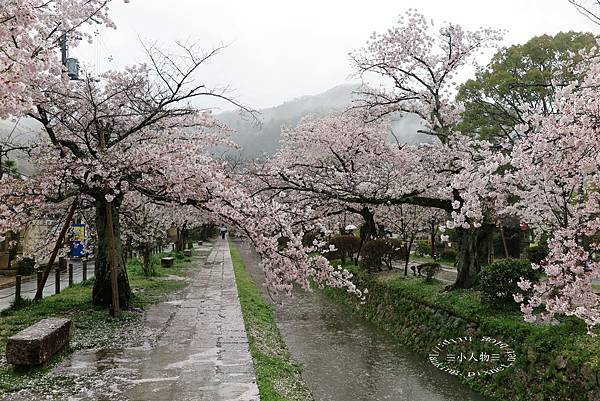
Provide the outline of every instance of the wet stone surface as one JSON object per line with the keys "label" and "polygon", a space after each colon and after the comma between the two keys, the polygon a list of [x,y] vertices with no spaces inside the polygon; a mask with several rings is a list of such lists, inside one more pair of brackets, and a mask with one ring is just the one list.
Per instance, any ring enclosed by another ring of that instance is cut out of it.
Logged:
{"label": "wet stone surface", "polygon": [[47,318],[40,321],[9,338],[6,347],[6,358],[9,363],[17,365],[39,365],[44,363],[68,344],[73,334],[73,325],[71,320],[62,318]]}
{"label": "wet stone surface", "polygon": [[48,399],[89,400],[192,401],[255,401],[259,400],[254,369],[243,322],[228,245],[226,241],[218,241],[202,266],[193,268],[190,285],[181,298],[157,305],[147,314],[144,329],[156,334],[153,338],[148,338],[139,346],[120,349],[102,349],[77,351],[55,368],[53,375],[72,377],[82,390],[68,398],[62,397]]}

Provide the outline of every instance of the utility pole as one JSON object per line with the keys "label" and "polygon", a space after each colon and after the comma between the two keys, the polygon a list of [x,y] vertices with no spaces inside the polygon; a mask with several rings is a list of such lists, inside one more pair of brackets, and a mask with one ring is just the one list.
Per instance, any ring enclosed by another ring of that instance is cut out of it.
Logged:
{"label": "utility pole", "polygon": [[[34,298],[36,300],[40,300],[43,295],[43,289],[58,253],[64,241],[67,231],[70,226],[79,202],[78,195],[73,202],[67,214],[67,216],[49,260],[48,264],[41,275],[36,294]],[[68,57],[68,51],[67,36],[66,32],[63,32],[58,39],[61,53],[61,63],[66,68],[68,76],[72,80],[77,80],[79,77],[79,63],[77,59]],[[3,173],[0,158],[0,179]]]}
{"label": "utility pole", "polygon": [[[111,273],[111,284],[113,316],[118,318],[120,314],[120,309],[118,285],[118,278],[116,256],[116,247],[114,235],[114,231],[112,209],[113,203],[106,201],[107,215],[107,224],[109,248],[109,261]],[[79,80],[79,63],[77,59],[68,57],[68,49],[66,32],[59,37],[59,43],[60,47],[62,64],[66,67],[67,73],[71,80]],[[104,151],[106,146],[103,129],[98,132],[99,138],[100,151]]]}
{"label": "utility pole", "polygon": [[59,38],[59,42],[61,54],[61,62],[63,66],[66,66],[66,61],[68,57],[67,37],[66,33],[63,33]]}
{"label": "utility pole", "polygon": [[59,38],[59,43],[61,54],[61,59],[62,65],[66,68],[67,74],[71,80],[79,80],[79,61],[75,58],[70,58],[68,52],[67,36],[64,32]]}

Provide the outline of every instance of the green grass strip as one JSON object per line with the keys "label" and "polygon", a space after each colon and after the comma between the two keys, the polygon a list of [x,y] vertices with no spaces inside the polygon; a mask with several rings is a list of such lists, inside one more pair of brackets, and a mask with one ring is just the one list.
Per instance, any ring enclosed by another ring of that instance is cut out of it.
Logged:
{"label": "green grass strip", "polygon": [[300,366],[294,362],[278,329],[271,306],[265,301],[242,260],[239,249],[235,244],[230,242],[230,249],[243,316],[256,372],[261,401],[278,401],[282,400],[299,401],[312,401],[313,398],[302,379]]}

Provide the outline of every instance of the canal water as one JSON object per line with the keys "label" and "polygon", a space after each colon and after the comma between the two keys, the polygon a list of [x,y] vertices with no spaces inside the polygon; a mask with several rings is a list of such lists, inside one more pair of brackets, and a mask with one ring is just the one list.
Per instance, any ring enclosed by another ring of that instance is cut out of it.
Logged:
{"label": "canal water", "polygon": [[[315,291],[311,293],[297,292],[292,298],[282,297],[275,305],[277,324],[288,347],[295,360],[303,365],[303,378],[317,401],[487,401],[488,399],[471,390],[452,376],[433,367],[426,358],[413,352],[399,344],[393,338],[366,321],[349,313],[346,309]],[[252,248],[248,244],[238,243],[245,263],[259,285],[264,282],[264,276],[258,266],[258,259]]]}

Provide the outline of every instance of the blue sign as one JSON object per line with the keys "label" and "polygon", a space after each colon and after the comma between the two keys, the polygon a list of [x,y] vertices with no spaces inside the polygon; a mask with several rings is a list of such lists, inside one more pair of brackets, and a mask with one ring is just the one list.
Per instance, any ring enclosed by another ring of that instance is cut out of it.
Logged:
{"label": "blue sign", "polygon": [[72,234],[71,257],[82,257],[86,256],[85,247],[85,224],[74,224],[72,227]]}

